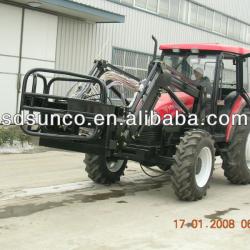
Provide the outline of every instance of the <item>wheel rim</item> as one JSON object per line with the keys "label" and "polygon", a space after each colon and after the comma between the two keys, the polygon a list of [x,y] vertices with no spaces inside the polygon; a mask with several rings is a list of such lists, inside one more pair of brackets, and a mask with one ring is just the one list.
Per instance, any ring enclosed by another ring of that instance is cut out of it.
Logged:
{"label": "wheel rim", "polygon": [[114,173],[119,171],[123,165],[124,161],[125,160],[110,161],[106,160],[108,161],[106,161],[107,167],[109,171]]}
{"label": "wheel rim", "polygon": [[246,162],[248,169],[250,169],[250,132],[247,138],[246,146],[245,150]]}
{"label": "wheel rim", "polygon": [[195,178],[197,184],[200,188],[205,187],[210,177],[212,169],[212,165],[213,159],[211,150],[207,147],[203,147],[199,154],[196,165],[196,169]]}

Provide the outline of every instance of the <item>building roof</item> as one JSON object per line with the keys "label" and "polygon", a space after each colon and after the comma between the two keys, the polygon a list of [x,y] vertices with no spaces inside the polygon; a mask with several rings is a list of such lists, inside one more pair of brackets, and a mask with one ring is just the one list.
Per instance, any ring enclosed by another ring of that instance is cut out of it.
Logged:
{"label": "building roof", "polygon": [[186,50],[191,50],[196,49],[202,51],[219,51],[232,53],[236,54],[243,55],[250,53],[250,49],[243,48],[241,47],[231,46],[219,44],[192,43],[193,44],[164,44],[160,46],[160,50],[171,50],[175,49]]}
{"label": "building roof", "polygon": [[22,6],[30,8],[31,3],[37,3],[40,5],[37,7],[32,9],[49,11],[50,12],[66,15],[82,19],[88,22],[103,23],[124,23],[125,21],[125,16],[112,12],[100,9],[84,4],[79,3],[72,0],[11,0],[14,2],[22,5]]}

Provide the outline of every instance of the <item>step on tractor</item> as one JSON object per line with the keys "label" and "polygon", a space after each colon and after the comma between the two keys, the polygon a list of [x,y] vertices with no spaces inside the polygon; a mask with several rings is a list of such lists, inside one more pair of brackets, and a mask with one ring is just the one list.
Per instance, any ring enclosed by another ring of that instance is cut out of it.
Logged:
{"label": "step on tractor", "polygon": [[[40,145],[55,148],[86,153],[84,161],[89,178],[97,183],[108,185],[118,182],[124,173],[128,160],[140,163],[144,168],[153,169],[162,173],[170,174],[174,192],[180,200],[191,201],[201,200],[206,194],[212,177],[216,156],[222,157],[222,166],[225,176],[231,183],[245,185],[250,183],[250,101],[248,93],[249,83],[248,59],[250,55],[250,50],[238,47],[227,46],[218,44],[164,44],[160,46],[161,56],[157,54],[158,49],[157,40],[153,37],[155,45],[153,54],[143,80],[135,75],[124,71],[122,67],[113,65],[104,60],[96,60],[93,67],[87,76],[70,72],[39,68],[30,70],[24,77],[21,97],[20,112],[42,117],[40,124],[26,124],[22,126],[23,131],[30,135],[39,137]],[[160,123],[156,125],[149,123],[146,114],[157,114],[160,118]],[[187,118],[194,114],[198,122],[190,125]],[[95,119],[96,115],[103,115],[103,124],[96,124]],[[130,126],[127,122],[129,115],[133,115],[135,123]],[[222,121],[211,124],[207,119],[212,116],[216,119]],[[174,122],[170,124],[163,123],[166,117],[172,117]],[[76,122],[80,114],[85,116],[84,123]],[[181,125],[177,124],[177,114],[182,114]],[[67,123],[68,119],[67,115],[71,115],[75,122]],[[111,115],[115,115],[116,120],[108,119]],[[58,119],[65,121],[58,124]],[[232,121],[235,117],[238,122]]]}

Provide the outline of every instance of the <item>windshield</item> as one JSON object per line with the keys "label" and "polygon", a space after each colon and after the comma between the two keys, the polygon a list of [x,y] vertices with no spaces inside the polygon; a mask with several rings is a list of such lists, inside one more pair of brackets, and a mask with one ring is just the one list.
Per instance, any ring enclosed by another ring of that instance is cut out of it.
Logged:
{"label": "windshield", "polygon": [[[165,69],[170,70],[173,75],[174,72],[174,74],[185,77],[186,79],[195,84],[198,81],[205,79],[211,83],[211,85],[214,81],[217,55],[201,55],[187,54],[183,55],[173,54],[168,54],[170,55],[165,55],[163,59],[163,69],[165,64]],[[170,68],[171,66],[172,70]]]}

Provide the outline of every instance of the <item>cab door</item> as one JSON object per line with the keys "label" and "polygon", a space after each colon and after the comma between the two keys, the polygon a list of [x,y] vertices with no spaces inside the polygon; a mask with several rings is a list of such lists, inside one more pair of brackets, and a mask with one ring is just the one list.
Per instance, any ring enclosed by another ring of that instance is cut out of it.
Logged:
{"label": "cab door", "polygon": [[243,97],[247,104],[250,109],[250,106],[250,65],[250,53],[249,53],[242,56],[239,56],[239,61],[237,81],[237,92]]}

